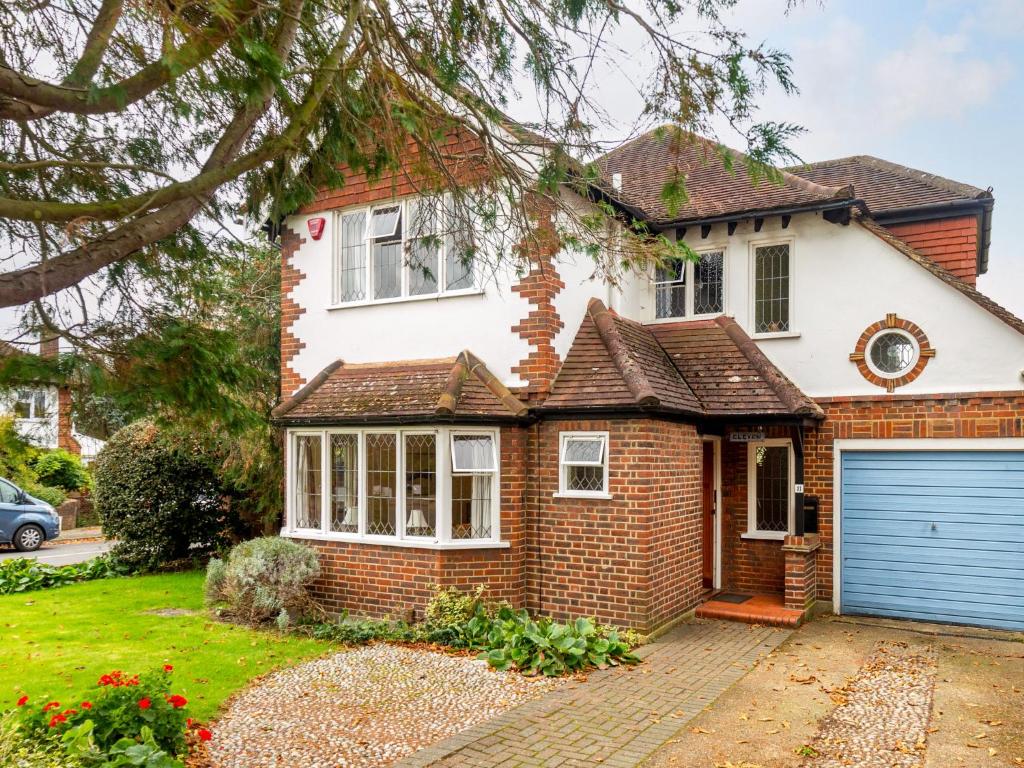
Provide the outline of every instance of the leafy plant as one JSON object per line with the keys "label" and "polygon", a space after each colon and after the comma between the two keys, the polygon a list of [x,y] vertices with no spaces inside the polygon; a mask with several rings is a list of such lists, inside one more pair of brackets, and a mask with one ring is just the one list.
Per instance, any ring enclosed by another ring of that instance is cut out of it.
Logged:
{"label": "leafy plant", "polygon": [[62,489],[43,485],[33,480],[23,480],[20,485],[22,489],[29,495],[44,502],[56,507],[60,506],[66,499],[66,495]]}
{"label": "leafy plant", "polygon": [[224,542],[230,526],[229,514],[213,462],[204,453],[198,435],[188,438],[173,437],[148,422],[138,422],[116,432],[97,458],[94,471],[95,501],[105,535],[119,540],[112,551],[119,560],[139,570],[150,570],[172,562],[195,558],[213,550]]}
{"label": "leafy plant", "polygon": [[34,461],[32,467],[39,482],[47,486],[60,488],[66,491],[76,491],[90,486],[91,478],[80,457],[63,449],[57,449],[40,454]]}
{"label": "leafy plant", "polygon": [[67,754],[58,740],[50,738],[39,738],[29,734],[16,711],[11,710],[0,714],[0,766],[15,768],[82,768],[83,764],[76,758]]}
{"label": "leafy plant", "polygon": [[308,586],[320,573],[317,553],[308,547],[280,537],[266,537],[245,542],[233,548],[225,561],[213,558],[208,566],[205,592],[208,605],[221,607],[234,618],[249,624],[258,624],[274,620],[286,624],[279,619],[283,611],[285,616],[300,615],[314,606],[308,592]]}
{"label": "leafy plant", "polygon": [[0,561],[0,594],[11,594],[62,586],[75,582],[129,575],[131,569],[110,556],[102,556],[82,563],[59,566],[41,563],[34,559],[14,558]]}

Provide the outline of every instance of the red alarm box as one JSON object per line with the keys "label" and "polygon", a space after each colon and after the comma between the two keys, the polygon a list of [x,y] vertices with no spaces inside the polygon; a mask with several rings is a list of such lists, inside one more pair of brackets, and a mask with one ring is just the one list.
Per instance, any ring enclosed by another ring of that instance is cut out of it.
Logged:
{"label": "red alarm box", "polygon": [[308,231],[314,240],[319,240],[323,233],[325,225],[325,217],[315,217],[307,220]]}

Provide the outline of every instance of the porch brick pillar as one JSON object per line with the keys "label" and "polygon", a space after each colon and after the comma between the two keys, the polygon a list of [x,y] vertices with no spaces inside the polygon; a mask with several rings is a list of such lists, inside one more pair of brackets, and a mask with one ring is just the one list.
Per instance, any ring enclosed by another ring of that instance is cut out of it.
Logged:
{"label": "porch brick pillar", "polygon": [[816,598],[816,552],[821,546],[819,534],[806,534],[802,536],[787,535],[782,546],[785,562],[785,608],[804,611],[811,607]]}

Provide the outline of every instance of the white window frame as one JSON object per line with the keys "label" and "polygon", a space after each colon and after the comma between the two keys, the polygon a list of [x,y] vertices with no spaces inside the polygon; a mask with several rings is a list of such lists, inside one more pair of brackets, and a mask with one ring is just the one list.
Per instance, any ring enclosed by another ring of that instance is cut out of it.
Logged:
{"label": "white window frame", "polygon": [[[23,391],[29,393],[29,415],[24,417],[16,417],[17,421],[26,422],[24,421],[43,422],[49,420],[52,415],[52,399],[49,391],[45,388],[20,387],[13,390],[13,399],[11,403],[12,412],[16,411],[17,405],[22,402],[20,395]],[[42,414],[38,412],[36,406],[37,398],[41,395],[44,402]]]}
{"label": "white window frame", "polygon": [[[410,249],[413,242],[424,237],[410,231],[411,202],[426,199],[422,197],[408,197],[397,200],[383,201],[366,206],[348,207],[334,212],[333,230],[335,239],[331,246],[331,294],[328,298],[328,309],[340,309],[363,306],[437,299],[460,296],[479,295],[484,293],[479,265],[475,264],[473,269],[474,285],[468,288],[446,290],[447,278],[447,257],[448,239],[443,232],[439,233],[438,262],[435,276],[438,289],[434,292],[413,295],[409,294]],[[373,241],[372,232],[374,211],[396,207],[401,208],[402,252],[399,296],[378,299],[374,298],[375,287],[373,277]],[[338,285],[342,243],[342,216],[365,213],[365,226],[362,246],[364,269],[364,299],[350,301],[335,301],[334,286]]]}
{"label": "white window frame", "polygon": [[[748,246],[748,293],[749,297],[748,306],[751,338],[758,339],[787,338],[795,338],[801,335],[797,328],[796,312],[797,280],[795,238],[786,238],[774,237],[749,241]],[[777,245],[787,245],[789,249],[789,293],[788,298],[789,328],[785,331],[757,333],[756,328],[756,257],[757,249]]]}
{"label": "white window frame", "polygon": [[456,466],[455,455],[455,443],[457,437],[468,436],[488,436],[491,432],[459,429],[451,429],[449,435],[451,454],[451,470],[452,474],[487,474],[497,471],[497,458],[496,451],[497,447],[493,439],[491,446],[491,467],[486,469],[480,469],[464,468]]}
{"label": "white window frame", "polygon": [[[741,538],[748,539],[775,540],[781,541],[795,529],[795,455],[792,440],[788,438],[770,438],[762,440],[749,442],[747,446],[747,481],[748,499],[747,530],[741,534]],[[756,450],[760,447],[788,447],[788,510],[786,531],[762,531],[757,528]]]}
{"label": "white window frame", "polygon": [[[553,495],[558,498],[612,499],[609,489],[610,472],[609,467],[610,442],[609,431],[567,431],[559,433],[559,491]],[[568,470],[569,466],[603,466],[603,478],[602,489],[598,491],[591,491],[569,490],[568,485]],[[567,443],[571,440],[580,440],[601,441],[603,445],[602,462],[577,462],[567,463],[565,457]]]}
{"label": "white window frame", "polygon": [[[359,428],[295,428],[286,430],[286,515],[280,536],[294,539],[339,541],[430,549],[464,549],[507,548],[511,543],[501,540],[500,519],[501,500],[500,429],[496,428],[418,426],[406,429],[383,426]],[[435,434],[437,478],[435,536],[406,536],[405,436]],[[396,434],[396,532],[394,536],[367,534],[368,505],[367,490],[366,434]],[[330,437],[336,434],[358,434],[358,533],[330,531],[331,478]],[[491,474],[491,537],[484,539],[451,539],[451,478],[453,474]],[[321,495],[321,524],[319,529],[300,528],[296,526],[296,493],[295,452],[296,438],[302,435],[320,436],[322,442]],[[456,434],[485,434],[491,436],[495,455],[494,470],[487,472],[453,473],[451,469],[451,437]]]}
{"label": "white window frame", "polygon": [[683,315],[661,318],[657,317],[657,286],[664,283],[657,280],[657,274],[656,269],[651,281],[653,295],[652,300],[653,323],[670,323],[691,320],[709,319],[728,314],[728,248],[724,245],[710,245],[695,249],[691,249],[700,256],[710,253],[722,253],[722,310],[718,312],[695,314],[695,273],[696,263],[690,260],[686,261],[684,271],[685,290]]}

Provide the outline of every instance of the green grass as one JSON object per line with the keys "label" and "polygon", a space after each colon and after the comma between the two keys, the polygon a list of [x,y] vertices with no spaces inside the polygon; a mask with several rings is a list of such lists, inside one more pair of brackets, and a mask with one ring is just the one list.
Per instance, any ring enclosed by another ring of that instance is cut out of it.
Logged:
{"label": "green grass", "polygon": [[[0,710],[9,708],[20,694],[70,701],[95,684],[100,675],[117,668],[129,674],[173,664],[175,690],[189,699],[191,716],[208,721],[230,694],[244,687],[250,679],[276,668],[321,655],[333,647],[326,643],[264,631],[255,631],[210,620],[203,612],[203,573],[187,573],[102,580],[18,595],[0,596]],[[169,607],[196,612],[190,615],[160,616],[151,612]]]}

